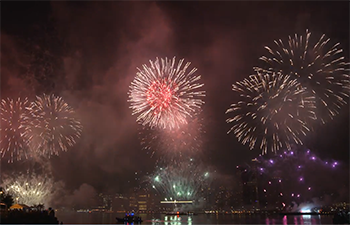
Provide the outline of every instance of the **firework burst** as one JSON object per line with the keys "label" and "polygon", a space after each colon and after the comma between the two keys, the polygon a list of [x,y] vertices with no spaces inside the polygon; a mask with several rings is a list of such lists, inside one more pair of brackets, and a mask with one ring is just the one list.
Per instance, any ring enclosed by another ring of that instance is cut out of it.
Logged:
{"label": "firework burst", "polygon": [[341,106],[346,104],[348,100],[350,87],[349,78],[349,64],[342,55],[343,51],[340,47],[340,42],[332,45],[330,39],[323,35],[318,40],[311,38],[311,33],[306,29],[306,35],[301,35],[289,36],[288,42],[283,42],[280,38],[278,41],[274,41],[275,47],[264,47],[268,52],[268,54],[259,58],[265,65],[254,69],[266,71],[266,70],[279,71],[296,79],[310,92],[316,97],[317,117],[324,123],[339,113]]}
{"label": "firework burst", "polygon": [[314,102],[314,97],[308,96],[303,87],[296,80],[292,80],[289,76],[285,76],[280,73],[271,72],[267,73],[263,73],[257,72],[257,74],[234,84],[232,90],[238,93],[240,97],[239,102],[232,105],[225,113],[233,113],[233,117],[226,120],[228,123],[232,123],[232,126],[228,133],[233,132],[241,143],[248,144],[251,150],[258,144],[264,155],[269,151],[275,152],[280,149],[285,147],[291,149],[293,144],[299,145],[302,144],[302,139],[310,129],[307,122],[315,119],[314,111],[315,107]]}
{"label": "firework burst", "polygon": [[22,174],[15,176],[8,177],[7,179],[3,179],[2,185],[5,187],[6,192],[11,194],[16,202],[20,204],[25,204],[29,206],[40,204],[44,204],[49,202],[53,189],[54,183],[52,179],[47,176],[39,176],[34,173],[28,173],[26,174]]}
{"label": "firework burst", "polygon": [[159,168],[149,179],[153,189],[157,190],[161,195],[169,200],[195,200],[199,198],[201,193],[210,183],[212,175],[208,170],[201,166],[196,164],[192,160],[181,163],[177,165],[170,165],[164,168]]}
{"label": "firework burst", "polygon": [[54,155],[58,155],[60,151],[67,151],[67,149],[75,144],[77,139],[81,136],[82,129],[82,125],[76,118],[74,110],[60,97],[52,95],[44,95],[42,96],[37,96],[36,100],[32,102],[29,108],[31,113],[30,116],[31,123],[26,130],[25,135],[28,138],[31,148],[40,155],[49,156]]}
{"label": "firework burst", "polygon": [[20,160],[23,158],[27,158],[29,154],[28,151],[28,147],[26,139],[23,136],[27,122],[25,119],[26,115],[30,112],[25,108],[30,105],[27,98],[23,99],[18,98],[17,100],[10,99],[2,100],[1,103],[1,126],[0,130],[1,134],[1,138],[0,142],[1,148],[0,152],[2,158],[9,158],[7,162],[12,162],[15,160]]}
{"label": "firework burst", "polygon": [[143,125],[147,125],[164,129],[173,129],[187,123],[187,118],[191,116],[204,102],[201,98],[205,96],[205,92],[199,89],[204,86],[199,81],[201,76],[193,74],[198,70],[194,68],[188,73],[185,72],[190,65],[189,61],[182,69],[183,59],[181,59],[176,67],[175,62],[175,56],[172,60],[156,58],[155,62],[150,61],[150,67],[143,65],[143,70],[138,68],[138,72],[130,87],[129,95],[133,114],[138,114],[136,121]]}

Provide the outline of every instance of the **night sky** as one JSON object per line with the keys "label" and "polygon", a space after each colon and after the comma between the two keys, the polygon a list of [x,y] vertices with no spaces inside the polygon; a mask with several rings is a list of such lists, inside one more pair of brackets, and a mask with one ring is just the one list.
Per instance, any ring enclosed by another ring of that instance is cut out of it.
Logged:
{"label": "night sky", "polygon": [[[77,189],[83,183],[89,184],[99,191],[123,191],[133,184],[124,181],[133,179],[135,171],[153,171],[157,155],[152,158],[141,148],[138,136],[138,126],[127,101],[129,86],[137,72],[136,68],[158,57],[176,58],[192,62],[191,66],[198,68],[207,94],[203,111],[205,133],[203,137],[204,146],[199,155],[205,162],[217,168],[218,173],[228,175],[233,173],[237,164],[247,162],[261,153],[258,149],[251,151],[236,140],[235,136],[225,134],[231,126],[224,121],[228,118],[224,111],[238,98],[231,90],[231,84],[244,78],[253,73],[253,67],[259,64],[258,58],[265,53],[264,45],[272,45],[273,40],[309,30],[318,36],[324,33],[334,42],[340,42],[347,59],[349,59],[349,5],[348,1],[338,2],[317,1],[313,2],[269,2],[265,1],[197,2],[55,2],[1,2],[1,97],[33,96],[44,93],[54,93],[61,96],[76,109],[84,125],[84,131],[81,139],[75,147],[51,159],[55,178],[64,181],[68,189]],[[316,131],[306,141],[308,147],[324,159],[332,158],[349,164],[349,104],[341,112],[331,123],[317,127]],[[10,165],[2,161],[2,169],[5,171],[22,164]],[[38,58],[32,63],[30,76],[25,68],[32,62],[34,56]]]}

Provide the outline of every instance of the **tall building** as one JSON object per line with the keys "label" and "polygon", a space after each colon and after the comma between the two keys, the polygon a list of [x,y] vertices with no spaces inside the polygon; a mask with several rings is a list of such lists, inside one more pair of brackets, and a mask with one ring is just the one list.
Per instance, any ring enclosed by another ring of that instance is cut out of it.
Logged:
{"label": "tall building", "polygon": [[129,204],[130,206],[129,198],[124,195],[120,194],[115,194],[113,199],[112,200],[112,210],[115,212],[124,212],[129,210]]}
{"label": "tall building", "polygon": [[132,210],[136,211],[138,210],[138,206],[137,195],[136,193],[132,193],[129,197],[129,206],[128,210]]}
{"label": "tall building", "polygon": [[244,206],[250,208],[259,208],[259,204],[258,183],[258,178],[256,173],[252,169],[247,166],[238,166],[238,168],[241,172],[242,192],[242,201]]}
{"label": "tall building", "polygon": [[284,197],[283,194],[283,189],[281,179],[281,177],[275,176],[273,177],[271,177],[268,182],[268,188],[264,189],[266,198],[266,208],[271,209],[281,208],[284,205],[282,205]]}
{"label": "tall building", "polygon": [[99,194],[100,200],[100,208],[107,211],[112,211],[112,204],[113,196],[111,195],[101,193]]}
{"label": "tall building", "polygon": [[236,173],[241,175],[243,204],[246,208],[259,209],[278,209],[282,208],[285,203],[285,196],[283,196],[283,192],[282,179],[277,170],[272,174],[270,173],[266,174],[261,166],[260,161],[254,158],[249,165],[243,166],[238,166],[237,168],[239,172]]}
{"label": "tall building", "polygon": [[129,198],[128,196],[129,201],[129,205],[128,210],[133,210],[142,213],[153,211],[157,209],[155,202],[156,204],[156,199],[155,197],[148,189],[144,188],[134,188],[132,192],[129,193]]}
{"label": "tall building", "polygon": [[204,190],[203,191],[203,197],[204,195],[203,199],[205,204],[204,203],[204,208],[207,210],[213,210],[215,209],[214,205],[215,207],[215,200],[216,202],[215,195],[215,189],[211,187],[209,187]]}
{"label": "tall building", "polygon": [[241,209],[241,208],[243,205],[243,184],[241,176],[242,176],[242,172],[241,171],[237,169],[235,173],[235,180],[237,181],[234,189],[232,195],[232,205],[234,209]]}
{"label": "tall building", "polygon": [[141,189],[143,190],[139,190],[137,194],[137,199],[138,211],[141,212],[148,212],[153,211],[156,209],[155,204],[155,199],[151,192],[145,189]]}
{"label": "tall building", "polygon": [[139,192],[137,201],[138,207],[138,211],[147,212],[148,208],[147,205],[148,207],[147,201],[148,203],[148,194],[146,193],[140,193]]}
{"label": "tall building", "polygon": [[216,198],[215,203],[216,209],[221,210],[230,210],[233,205],[233,190],[227,188],[223,186],[220,186],[216,194]]}

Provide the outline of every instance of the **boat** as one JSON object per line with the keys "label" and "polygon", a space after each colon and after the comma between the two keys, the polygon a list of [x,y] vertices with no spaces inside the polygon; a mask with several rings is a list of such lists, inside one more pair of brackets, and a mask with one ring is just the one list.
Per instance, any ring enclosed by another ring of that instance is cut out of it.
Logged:
{"label": "boat", "polygon": [[126,214],[125,217],[121,218],[117,217],[116,218],[117,223],[134,223],[139,224],[143,222],[141,218],[142,217],[136,216],[132,213],[133,214]]}

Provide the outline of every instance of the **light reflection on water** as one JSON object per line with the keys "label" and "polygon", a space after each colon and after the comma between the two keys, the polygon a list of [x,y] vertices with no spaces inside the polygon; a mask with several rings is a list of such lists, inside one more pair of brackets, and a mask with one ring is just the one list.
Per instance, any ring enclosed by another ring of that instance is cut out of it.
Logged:
{"label": "light reflection on water", "polygon": [[[332,216],[311,215],[289,215],[291,216],[284,215],[282,219],[282,223],[283,225],[293,224],[296,225],[302,225],[321,224],[332,224]],[[266,218],[265,223],[266,221],[265,225],[276,224],[276,221],[275,219]],[[277,224],[281,224],[281,223],[277,223]]]}
{"label": "light reflection on water", "polygon": [[[308,215],[274,215],[270,216],[260,215],[231,215],[209,214],[202,214],[191,216],[175,215],[153,214],[140,214],[144,223],[141,224],[164,225],[178,225],[213,224],[259,224],[274,225],[281,224],[286,225],[290,224],[299,225],[324,224],[332,224],[332,216]],[[56,215],[59,221],[65,224],[116,224],[116,217],[124,217],[124,214],[104,213],[87,213],[65,212],[61,212],[57,211]]]}

